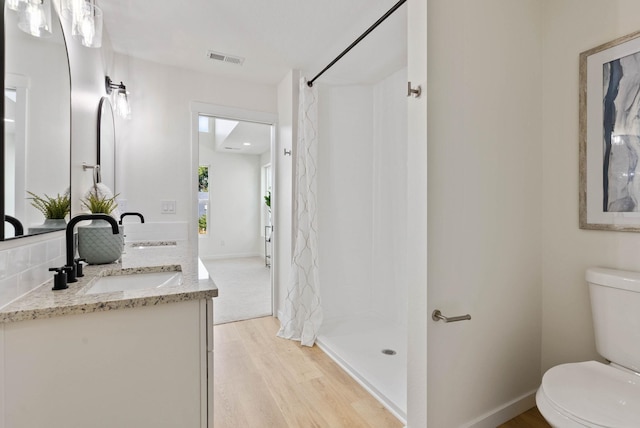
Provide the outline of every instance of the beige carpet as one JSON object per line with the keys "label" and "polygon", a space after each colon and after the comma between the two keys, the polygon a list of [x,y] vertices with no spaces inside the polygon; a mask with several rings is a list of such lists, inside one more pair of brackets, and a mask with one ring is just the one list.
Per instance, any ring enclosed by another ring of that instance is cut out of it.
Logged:
{"label": "beige carpet", "polygon": [[215,260],[202,260],[210,275],[217,286],[219,291],[218,297],[214,299],[214,325],[272,315],[270,269],[265,266],[264,259],[259,257],[244,258],[225,259]]}

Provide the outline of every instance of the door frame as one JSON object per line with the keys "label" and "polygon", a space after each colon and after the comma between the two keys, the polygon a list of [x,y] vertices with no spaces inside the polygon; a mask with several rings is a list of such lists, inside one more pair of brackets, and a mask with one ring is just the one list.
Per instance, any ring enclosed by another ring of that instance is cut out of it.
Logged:
{"label": "door frame", "polygon": [[427,7],[428,0],[408,0],[408,71],[407,75],[412,87],[421,86],[423,91],[421,96],[408,98],[408,155],[407,162],[409,202],[407,224],[408,229],[407,258],[409,285],[408,323],[409,327],[408,339],[407,384],[407,428],[426,427],[428,420],[428,392],[427,359],[429,311],[428,313],[427,258],[427,137]]}
{"label": "door frame", "polygon": [[[278,219],[276,206],[277,192],[275,176],[276,172],[276,146],[277,114],[193,101],[190,103],[191,121],[191,160],[190,173],[191,178],[190,191],[191,198],[188,226],[188,238],[197,255],[199,238],[197,231],[198,213],[198,185],[197,174],[199,163],[199,127],[198,116],[203,115],[226,119],[252,122],[266,124],[271,126],[271,157],[270,162],[272,166],[271,171],[272,178],[271,215],[274,231],[278,226]],[[275,262],[277,241],[272,243],[270,276],[271,290],[271,305],[272,315],[276,316],[276,291],[275,282],[277,266]],[[272,240],[274,235],[272,231]]]}

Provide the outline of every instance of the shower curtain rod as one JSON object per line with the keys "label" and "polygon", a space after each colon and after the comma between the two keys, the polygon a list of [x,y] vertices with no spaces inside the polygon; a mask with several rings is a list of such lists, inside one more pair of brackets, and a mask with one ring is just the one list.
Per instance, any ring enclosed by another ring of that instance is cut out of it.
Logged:
{"label": "shower curtain rod", "polygon": [[401,6],[407,1],[405,0],[399,0],[396,4],[371,26],[332,61],[321,71],[306,84],[310,87],[313,87],[313,82],[317,79],[329,69],[347,53],[361,41],[370,33],[380,24],[385,20]]}

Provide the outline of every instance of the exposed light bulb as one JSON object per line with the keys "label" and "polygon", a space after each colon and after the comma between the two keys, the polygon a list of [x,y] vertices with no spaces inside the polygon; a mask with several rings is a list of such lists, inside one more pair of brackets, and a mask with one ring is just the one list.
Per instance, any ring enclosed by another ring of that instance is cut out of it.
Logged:
{"label": "exposed light bulb", "polygon": [[26,14],[27,20],[29,24],[30,33],[34,35],[38,33],[40,28],[44,21],[41,10],[35,5],[30,3],[27,5]]}
{"label": "exposed light bulb", "polygon": [[86,0],[65,0],[63,8],[66,15],[71,17],[71,22],[72,36],[80,41],[83,46],[87,47],[96,48],[101,47],[102,41],[103,14],[101,9],[95,5],[95,2]]}
{"label": "exposed light bulb", "polygon": [[7,7],[7,8],[12,10],[17,11],[20,5],[20,3],[24,3],[24,0],[6,0],[5,3]]}
{"label": "exposed light bulb", "polygon": [[51,9],[50,0],[19,0],[25,5],[20,5],[18,15],[19,13],[18,27],[25,32],[36,37],[47,37],[52,35],[51,22]]}
{"label": "exposed light bulb", "polygon": [[83,21],[84,16],[88,11],[89,6],[86,0],[63,0],[62,9],[64,15],[68,20],[70,17],[71,21],[72,35],[75,36],[81,36],[80,27]]}
{"label": "exposed light bulb", "polygon": [[93,44],[95,35],[95,25],[94,20],[92,15],[86,15],[83,19],[79,26],[80,33],[81,37],[81,41],[84,46],[89,46],[89,47]]}
{"label": "exposed light bulb", "polygon": [[121,117],[127,119],[131,119],[131,110],[126,91],[127,90],[121,89],[117,91],[116,98],[116,113]]}

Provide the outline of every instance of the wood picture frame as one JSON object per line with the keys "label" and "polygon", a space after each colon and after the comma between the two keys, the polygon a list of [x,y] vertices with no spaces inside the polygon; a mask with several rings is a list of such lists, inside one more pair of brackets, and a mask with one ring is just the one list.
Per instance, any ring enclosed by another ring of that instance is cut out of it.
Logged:
{"label": "wood picture frame", "polygon": [[586,229],[640,232],[640,30],[581,53],[579,63],[579,228]]}

